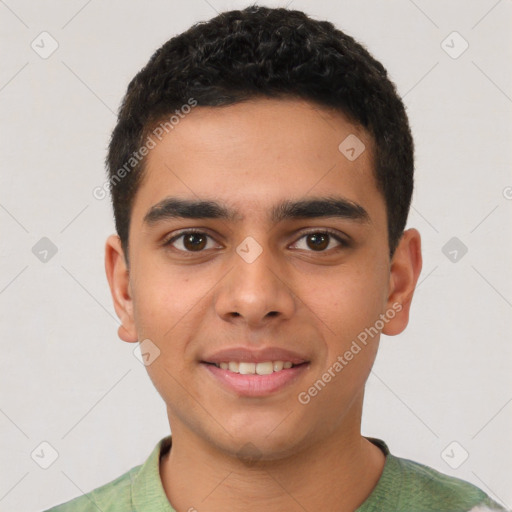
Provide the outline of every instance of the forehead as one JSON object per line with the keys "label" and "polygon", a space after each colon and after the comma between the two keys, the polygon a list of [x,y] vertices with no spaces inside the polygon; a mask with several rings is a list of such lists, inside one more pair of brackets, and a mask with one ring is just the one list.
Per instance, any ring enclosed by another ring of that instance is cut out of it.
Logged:
{"label": "forehead", "polygon": [[237,213],[236,218],[245,219],[247,211],[260,220],[275,218],[275,206],[286,200],[297,200],[309,197],[341,196],[355,204],[367,203],[370,216],[373,207],[382,210],[383,200],[376,187],[373,173],[372,140],[362,128],[353,124],[342,114],[302,100],[259,99],[223,107],[196,107],[159,140],[146,157],[144,177],[136,196],[132,212],[132,220],[140,225],[150,209],[168,196],[180,197],[192,200],[215,199]]}

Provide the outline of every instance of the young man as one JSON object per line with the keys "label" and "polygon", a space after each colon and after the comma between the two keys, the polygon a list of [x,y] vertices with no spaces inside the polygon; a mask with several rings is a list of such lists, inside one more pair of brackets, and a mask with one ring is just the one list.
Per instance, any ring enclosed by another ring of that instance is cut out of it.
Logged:
{"label": "young man", "polygon": [[109,147],[108,165],[117,232],[106,243],[106,271],[116,311],[122,322],[118,336],[129,343],[140,342],[150,378],[166,403],[172,436],[161,439],[146,462],[108,484],[51,510],[58,511],[349,511],[442,511],[503,510],[480,489],[420,464],[393,456],[383,441],[361,436],[360,428],[365,384],[377,352],[380,334],[395,335],[404,331],[422,263],[419,232],[405,228],[413,186],[413,143],[404,107],[384,68],[363,47],[329,23],[315,21],[298,11],[254,7],[225,13],[166,42],[129,85]]}

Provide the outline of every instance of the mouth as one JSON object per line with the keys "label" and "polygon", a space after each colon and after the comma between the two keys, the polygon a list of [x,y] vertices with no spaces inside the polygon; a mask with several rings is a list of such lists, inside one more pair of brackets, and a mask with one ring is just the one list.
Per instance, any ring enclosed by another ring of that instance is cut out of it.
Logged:
{"label": "mouth", "polygon": [[231,347],[204,355],[199,362],[201,367],[206,371],[207,378],[216,386],[220,386],[224,390],[238,397],[263,397],[277,394],[291,385],[308,371],[311,361],[303,354],[275,346],[261,347],[257,349],[246,346]]}
{"label": "mouth", "polygon": [[207,377],[212,380],[213,384],[234,395],[238,398],[244,397],[251,398],[261,398],[274,396],[288,389],[307,372],[310,366],[309,361],[296,362],[277,360],[256,362],[248,361],[222,361],[218,363],[202,361],[200,366],[206,370]]}
{"label": "mouth", "polygon": [[269,375],[289,369],[298,367],[307,364],[307,362],[303,362],[296,364],[290,361],[284,361],[278,360],[276,361],[250,362],[251,361],[225,361],[218,363],[203,361],[203,364],[212,365],[219,369],[226,370],[232,373],[244,375]]}

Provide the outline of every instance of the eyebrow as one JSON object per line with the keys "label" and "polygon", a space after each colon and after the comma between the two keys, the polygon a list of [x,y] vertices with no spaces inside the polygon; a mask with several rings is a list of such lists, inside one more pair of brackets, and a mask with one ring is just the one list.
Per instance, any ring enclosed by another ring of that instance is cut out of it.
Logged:
{"label": "eyebrow", "polygon": [[[270,222],[277,223],[285,220],[298,219],[328,218],[333,217],[351,220],[364,223],[370,223],[370,218],[367,212],[361,205],[341,197],[319,197],[293,201],[285,200],[272,207],[270,214]],[[213,200],[192,200],[175,197],[167,197],[150,208],[144,217],[143,222],[151,226],[161,221],[175,218],[198,219],[219,219],[231,221],[243,221],[245,217],[235,210],[229,208]]]}

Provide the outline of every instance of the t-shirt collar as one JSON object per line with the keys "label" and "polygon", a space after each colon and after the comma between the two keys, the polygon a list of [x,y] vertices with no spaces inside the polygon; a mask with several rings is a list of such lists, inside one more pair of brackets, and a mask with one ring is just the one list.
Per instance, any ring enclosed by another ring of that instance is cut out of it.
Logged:
{"label": "t-shirt collar", "polygon": [[[146,461],[132,479],[132,504],[136,512],[176,512],[170,503],[164,490],[160,475],[160,460],[171,448],[172,438],[171,434],[159,441]],[[365,502],[358,508],[356,512],[365,512],[365,504],[373,506],[376,502],[388,504],[397,500],[398,496],[390,496],[390,489],[394,488],[389,480],[394,472],[391,467],[394,462],[394,458],[389,456],[390,452],[385,442],[377,438],[365,437],[371,442],[381,449],[386,457],[384,468],[376,486]]]}

